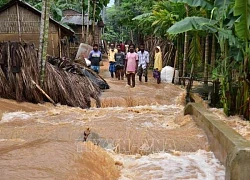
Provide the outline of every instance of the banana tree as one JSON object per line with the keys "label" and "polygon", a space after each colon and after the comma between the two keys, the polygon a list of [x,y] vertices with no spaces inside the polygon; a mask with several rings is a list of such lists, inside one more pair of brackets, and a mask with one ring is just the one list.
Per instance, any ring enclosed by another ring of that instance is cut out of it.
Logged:
{"label": "banana tree", "polygon": [[250,38],[250,29],[249,31],[250,23],[250,1],[248,0],[235,0],[234,9],[234,15],[239,17],[239,18],[235,24],[235,30],[236,34],[239,38],[243,40],[244,44],[243,48],[242,48],[244,55],[244,60],[242,64],[242,77],[239,79],[241,88],[239,88],[238,93],[239,96],[237,97],[239,110],[240,113],[243,114],[246,119],[250,120],[250,101],[249,97],[250,93],[250,72],[249,74],[250,66],[249,60],[250,52],[249,42]]}
{"label": "banana tree", "polygon": [[[215,29],[209,27],[212,25],[214,25],[218,22],[216,21],[201,17],[196,17],[192,16],[194,17],[187,17],[184,19],[176,23],[167,30],[168,33],[171,34],[179,34],[190,31],[193,32],[194,32],[195,36],[193,38],[191,42],[191,51],[190,49],[191,54],[189,56],[192,63],[191,77],[193,75],[194,65],[200,63],[201,59],[201,51],[200,42],[196,39],[198,39],[198,31],[206,31],[210,30],[211,31],[215,31]],[[197,50],[192,50],[192,49],[196,49]],[[199,44],[194,44],[197,43]]]}
{"label": "banana tree", "polygon": [[[212,8],[212,6],[208,1],[204,0],[195,0],[197,1],[189,0],[168,0],[174,3],[180,3],[184,4],[186,11],[186,17],[190,16],[189,15],[189,6],[192,7],[200,7],[204,9],[211,10]],[[183,55],[184,53],[183,60],[183,72],[182,76],[184,77],[186,73],[186,65],[188,54],[188,31],[185,31],[184,49]],[[204,73],[205,77],[204,81],[207,82],[207,61],[209,60],[205,58],[208,57],[208,47],[205,47],[207,48],[205,52],[206,55],[205,56]],[[207,34],[206,41],[206,45],[208,46],[208,36]],[[193,65],[192,66],[193,68]]]}
{"label": "banana tree", "polygon": [[[235,21],[235,18],[228,18],[231,13],[232,15],[232,8],[233,0],[225,0],[221,1],[219,0],[215,0],[213,5],[213,9],[211,12],[211,18],[215,19],[214,23],[210,23],[211,20],[206,18],[197,24],[194,22],[192,23],[191,19],[195,17],[193,17],[184,23],[182,22],[177,22],[181,24],[176,24],[169,29],[168,32],[179,33],[192,30],[199,30],[212,31],[218,40],[220,47],[221,57],[220,55],[220,60],[223,61],[221,68],[220,74],[222,74],[225,76],[217,76],[220,78],[222,87],[222,99],[224,111],[228,116],[234,112],[234,105],[233,101],[234,101],[233,97],[235,96],[232,86],[232,78],[231,76],[232,72],[230,68],[230,62],[233,58],[229,58],[229,50],[233,45],[237,44],[237,38],[235,38],[232,28]],[[183,28],[181,32],[177,30]],[[206,61],[207,61],[207,55],[205,57]],[[229,22],[225,22],[229,20]],[[182,24],[182,26],[179,25]]]}

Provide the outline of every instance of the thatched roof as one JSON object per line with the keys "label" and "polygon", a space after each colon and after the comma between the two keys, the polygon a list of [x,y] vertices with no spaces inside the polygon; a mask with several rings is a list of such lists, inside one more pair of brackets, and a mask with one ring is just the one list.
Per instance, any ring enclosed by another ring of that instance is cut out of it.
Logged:
{"label": "thatched roof", "polygon": [[[34,81],[38,86],[40,85],[45,93],[56,103],[64,104],[66,105],[84,108],[89,108],[91,105],[91,98],[96,99],[96,106],[100,107],[100,101],[99,96],[101,91],[97,84],[90,80],[86,74],[76,71],[82,71],[75,64],[68,66],[63,60],[58,67],[46,61],[46,73],[43,85],[39,84],[40,70],[37,53],[33,45],[23,44],[19,42],[5,42],[0,44],[0,97],[12,99],[19,101],[26,101],[38,103],[42,103],[46,98],[39,88],[34,85]],[[92,75],[98,78],[96,74]],[[93,73],[90,70],[89,73]]]}
{"label": "thatched roof", "polygon": [[[26,2],[22,0],[11,0],[11,1],[4,5],[0,8],[0,13],[7,9],[8,9],[13,6],[17,4],[22,7],[26,9],[27,9],[35,14],[39,15],[40,17],[41,15],[41,11],[40,11],[32,6]],[[50,16],[50,21],[54,24],[62,29],[62,31],[65,31],[70,34],[74,34],[74,31],[71,29],[67,27],[55,20],[51,17]]]}
{"label": "thatched roof", "polygon": [[[66,16],[62,18],[61,22],[63,23],[77,25],[82,25],[83,23],[83,18],[81,14],[77,14],[79,15],[66,15]],[[88,21],[88,17],[85,13],[84,20],[84,25],[87,25]],[[89,25],[93,24],[92,23],[91,19],[90,21],[89,19]]]}

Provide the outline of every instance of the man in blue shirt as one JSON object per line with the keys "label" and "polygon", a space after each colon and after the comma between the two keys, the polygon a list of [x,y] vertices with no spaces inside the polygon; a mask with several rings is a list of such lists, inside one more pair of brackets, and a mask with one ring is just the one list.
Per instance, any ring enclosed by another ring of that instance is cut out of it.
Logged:
{"label": "man in blue shirt", "polygon": [[102,59],[102,54],[98,49],[98,44],[94,44],[93,46],[93,50],[90,52],[88,60],[89,59],[91,62],[91,69],[97,73],[98,75],[100,71],[100,62]]}
{"label": "man in blue shirt", "polygon": [[140,51],[137,53],[138,55],[139,60],[138,65],[138,70],[137,75],[139,76],[139,80],[141,83],[142,79],[142,74],[145,78],[145,82],[147,82],[148,81],[147,72],[149,61],[149,55],[148,50],[147,52],[144,48],[144,44],[141,44],[140,47]]}

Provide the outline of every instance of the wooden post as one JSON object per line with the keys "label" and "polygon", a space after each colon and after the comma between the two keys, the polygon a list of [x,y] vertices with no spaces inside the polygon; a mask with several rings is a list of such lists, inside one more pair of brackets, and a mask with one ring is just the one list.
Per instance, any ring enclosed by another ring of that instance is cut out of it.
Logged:
{"label": "wooden post", "polygon": [[20,19],[20,15],[18,3],[16,5],[17,16],[18,28],[18,37],[20,38],[18,38],[21,43],[21,28]]}
{"label": "wooden post", "polygon": [[55,55],[55,50],[54,43],[54,39],[52,31],[50,33],[52,45],[52,51],[54,57]]}
{"label": "wooden post", "polygon": [[93,17],[92,27],[93,39],[93,43],[97,43],[95,41],[95,15],[96,11],[95,13],[96,9],[96,0],[93,0],[94,2]]}
{"label": "wooden post", "polygon": [[59,32],[58,34],[59,38],[58,36],[59,42],[59,58],[62,58],[62,50],[61,37],[61,29],[59,25],[58,33]]}
{"label": "wooden post", "polygon": [[86,44],[88,44],[89,34],[89,20],[90,6],[90,0],[88,0],[88,9],[87,18],[88,16],[87,21],[87,27],[86,40]]}
{"label": "wooden post", "polygon": [[172,81],[173,85],[174,84],[175,74],[176,63],[178,58],[178,50],[176,50],[174,64],[174,71]]}
{"label": "wooden post", "polygon": [[66,42],[67,50],[67,56],[69,59],[70,49],[70,43],[68,39],[69,38],[66,38]]}
{"label": "wooden post", "polygon": [[32,82],[37,88],[41,93],[42,91],[42,95],[43,93],[51,103],[55,106],[56,106],[56,103],[51,99],[53,98],[49,98],[51,97],[45,92],[43,90],[34,80],[31,80]]}
{"label": "wooden post", "polygon": [[84,25],[84,16],[85,18],[84,9],[84,0],[82,0],[82,42],[84,42],[84,34],[85,30]]}

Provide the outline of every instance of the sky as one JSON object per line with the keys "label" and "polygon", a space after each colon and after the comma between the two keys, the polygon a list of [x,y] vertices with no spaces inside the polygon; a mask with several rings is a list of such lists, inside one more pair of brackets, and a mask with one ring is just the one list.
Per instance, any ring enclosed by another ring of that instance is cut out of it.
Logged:
{"label": "sky", "polygon": [[110,0],[109,5],[108,3],[107,7],[111,7],[114,3],[114,0]]}

